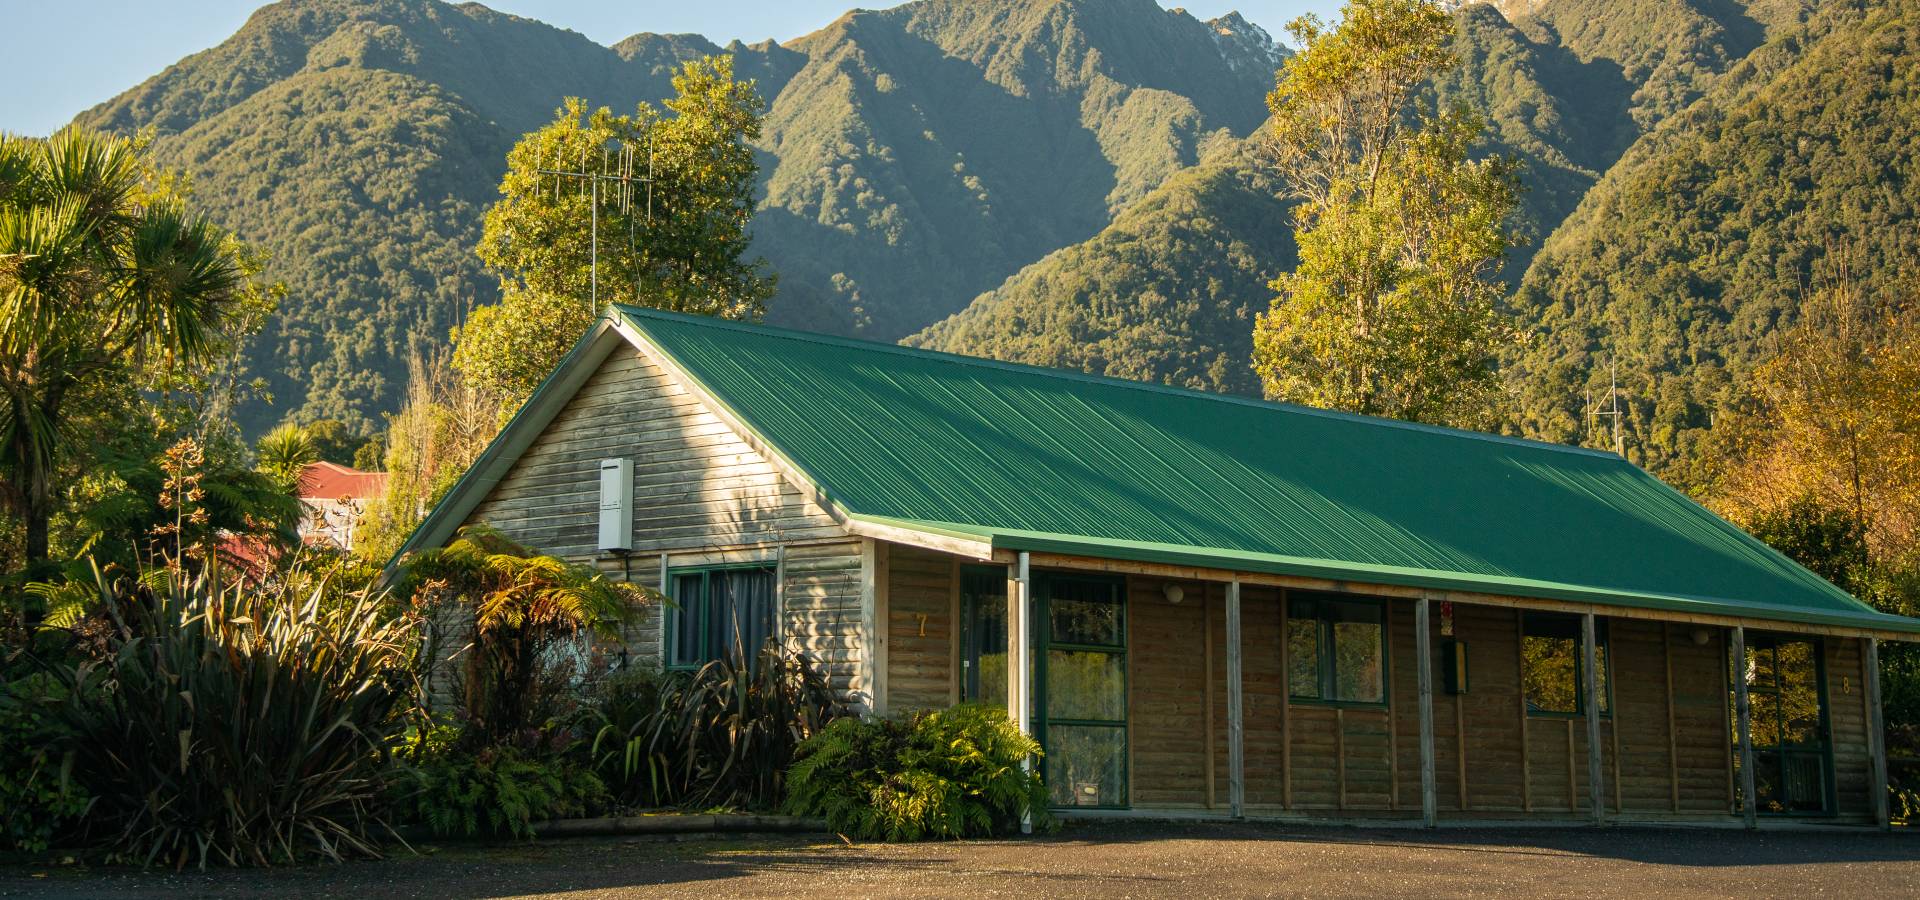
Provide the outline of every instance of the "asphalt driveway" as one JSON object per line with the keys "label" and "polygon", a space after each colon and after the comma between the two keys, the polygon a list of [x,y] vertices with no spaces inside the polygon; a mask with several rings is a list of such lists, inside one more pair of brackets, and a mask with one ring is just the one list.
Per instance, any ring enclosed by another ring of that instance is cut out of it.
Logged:
{"label": "asphalt driveway", "polygon": [[446,845],[384,861],[278,870],[174,874],[117,869],[0,869],[0,894],[93,897],[181,896],[344,897],[360,900],[389,897],[864,896],[1112,897],[1337,896],[1896,897],[1920,896],[1920,834],[1865,831],[1762,832],[1662,829],[1492,829],[1421,831],[1223,824],[1174,826],[1130,824],[1081,824],[1058,835],[1030,840],[901,845],[857,845],[803,838],[577,839],[510,845]]}

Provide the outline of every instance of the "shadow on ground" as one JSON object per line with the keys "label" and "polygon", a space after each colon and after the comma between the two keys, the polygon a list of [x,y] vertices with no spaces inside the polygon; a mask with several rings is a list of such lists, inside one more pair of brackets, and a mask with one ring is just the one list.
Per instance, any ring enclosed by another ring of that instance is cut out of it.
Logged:
{"label": "shadow on ground", "polygon": [[0,893],[79,897],[206,896],[334,897],[693,896],[1051,896],[1474,895],[1746,896],[1815,893],[1920,896],[1920,834],[1856,831],[1780,832],[1639,828],[1482,828],[1429,831],[1247,824],[1081,823],[1054,835],[1028,839],[906,845],[859,844],[798,836],[716,836],[702,839],[616,838],[545,840],[532,844],[447,844],[383,861],[265,870],[170,873],[118,868],[0,869]]}

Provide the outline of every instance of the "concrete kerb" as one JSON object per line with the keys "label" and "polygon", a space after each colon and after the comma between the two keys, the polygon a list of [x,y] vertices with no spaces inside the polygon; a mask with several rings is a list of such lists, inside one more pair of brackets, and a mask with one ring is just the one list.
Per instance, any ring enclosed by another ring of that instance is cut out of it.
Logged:
{"label": "concrete kerb", "polygon": [[[724,814],[664,814],[553,820],[532,823],[535,838],[559,838],[634,835],[657,835],[796,834],[831,835],[824,819],[778,815]],[[502,839],[492,835],[472,837],[436,835],[424,828],[416,826],[398,829],[399,837],[411,844],[474,840],[479,841],[494,841]]]}

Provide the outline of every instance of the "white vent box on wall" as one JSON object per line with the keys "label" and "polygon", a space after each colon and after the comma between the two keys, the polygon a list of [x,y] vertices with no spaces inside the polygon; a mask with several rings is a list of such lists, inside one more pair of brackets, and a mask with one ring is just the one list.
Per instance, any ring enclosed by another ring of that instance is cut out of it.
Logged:
{"label": "white vent box on wall", "polygon": [[603,459],[599,466],[600,488],[598,546],[601,551],[630,551],[633,547],[633,471],[631,458]]}

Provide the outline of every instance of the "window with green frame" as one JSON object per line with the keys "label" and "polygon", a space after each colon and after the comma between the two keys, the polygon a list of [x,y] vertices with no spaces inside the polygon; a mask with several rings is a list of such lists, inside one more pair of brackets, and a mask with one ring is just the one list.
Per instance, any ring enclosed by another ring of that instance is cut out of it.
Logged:
{"label": "window with green frame", "polygon": [[1289,595],[1286,642],[1289,695],[1293,700],[1331,704],[1379,706],[1386,702],[1387,649],[1385,639],[1385,604],[1381,600],[1333,595],[1297,594]]}
{"label": "window with green frame", "polygon": [[[1577,615],[1527,612],[1522,619],[1522,678],[1528,715],[1541,716],[1583,716],[1585,712],[1585,693],[1582,619]],[[1599,712],[1603,717],[1611,715],[1608,641],[1606,621],[1596,621],[1596,643],[1597,681],[1599,689]]]}
{"label": "window with green frame", "polygon": [[668,668],[695,669],[713,660],[730,655],[753,661],[764,644],[774,636],[775,573],[772,567],[755,565],[672,570],[669,582],[674,606],[668,609],[666,659]]}

